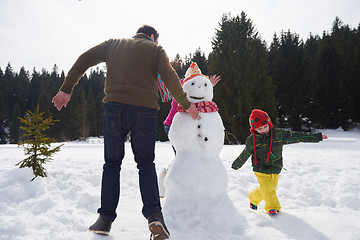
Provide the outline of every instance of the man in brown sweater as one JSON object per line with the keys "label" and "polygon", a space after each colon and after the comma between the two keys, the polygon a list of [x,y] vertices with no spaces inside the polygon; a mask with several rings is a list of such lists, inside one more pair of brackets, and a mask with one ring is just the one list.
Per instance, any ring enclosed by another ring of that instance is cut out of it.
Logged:
{"label": "man in brown sweater", "polygon": [[99,216],[96,222],[88,229],[99,234],[108,235],[112,224],[116,217],[116,209],[119,201],[120,187],[119,180],[122,160],[124,156],[124,144],[129,131],[131,135],[131,144],[139,172],[140,191],[143,203],[142,213],[148,220],[149,228],[154,240],[168,239],[170,234],[165,224],[161,210],[156,171],[154,162],[157,121],[158,99],[157,79],[159,74],[174,98],[195,120],[198,115],[196,107],[187,100],[186,94],[181,87],[179,78],[169,62],[168,56],[162,47],[158,45],[158,32],[152,27],[145,25],[138,29],[137,33],[133,38],[125,39],[110,39],[88,50],[79,57],[68,73],[59,91],[52,100],[56,108],[60,111],[62,107],[66,107],[75,86],[88,68],[102,62],[106,63],[107,70],[104,90],[105,96],[103,100],[104,104],[103,126],[105,159],[103,169],[101,193],[101,206],[98,210]]}

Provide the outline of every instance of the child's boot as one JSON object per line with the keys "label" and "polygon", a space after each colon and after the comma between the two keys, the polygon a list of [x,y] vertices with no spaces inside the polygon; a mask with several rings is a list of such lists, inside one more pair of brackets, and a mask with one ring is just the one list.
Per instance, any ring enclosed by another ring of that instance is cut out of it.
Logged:
{"label": "child's boot", "polygon": [[250,202],[250,208],[253,210],[257,210],[257,205],[255,205]]}
{"label": "child's boot", "polygon": [[275,209],[270,210],[268,211],[268,215],[273,216],[274,216],[278,215],[279,211]]}

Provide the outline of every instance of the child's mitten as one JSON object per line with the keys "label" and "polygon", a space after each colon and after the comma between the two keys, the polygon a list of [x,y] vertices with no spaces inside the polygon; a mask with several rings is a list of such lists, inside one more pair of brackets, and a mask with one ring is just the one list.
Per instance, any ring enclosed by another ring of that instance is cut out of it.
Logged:
{"label": "child's mitten", "polygon": [[237,170],[241,167],[240,163],[240,159],[237,158],[234,162],[233,162],[231,167],[236,170]]}

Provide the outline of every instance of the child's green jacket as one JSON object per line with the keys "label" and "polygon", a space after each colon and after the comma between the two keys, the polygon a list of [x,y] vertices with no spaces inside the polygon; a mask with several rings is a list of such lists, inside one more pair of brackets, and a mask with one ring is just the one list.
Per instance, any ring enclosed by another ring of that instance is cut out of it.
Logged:
{"label": "child's green jacket", "polygon": [[322,140],[322,133],[316,133],[298,132],[286,130],[278,128],[273,128],[273,139],[271,152],[270,157],[268,162],[266,161],[269,149],[270,142],[271,136],[271,131],[265,135],[255,134],[257,164],[255,166],[254,155],[254,145],[253,134],[250,135],[246,140],[245,148],[236,160],[233,162],[232,167],[233,169],[237,169],[241,168],[248,158],[252,155],[252,164],[254,172],[259,172],[267,174],[278,174],[281,172],[283,165],[283,159],[282,154],[284,145],[289,144],[303,142],[318,142]]}

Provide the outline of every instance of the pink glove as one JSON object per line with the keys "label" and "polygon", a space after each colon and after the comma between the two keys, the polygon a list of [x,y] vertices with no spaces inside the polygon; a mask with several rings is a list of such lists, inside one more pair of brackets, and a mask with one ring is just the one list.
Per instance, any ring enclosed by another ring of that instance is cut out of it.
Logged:
{"label": "pink glove", "polygon": [[198,118],[198,111],[195,105],[195,104],[192,103],[190,107],[185,111],[188,112],[194,120]]}
{"label": "pink glove", "polygon": [[210,76],[209,79],[213,86],[214,86],[221,80],[220,76],[214,75],[212,76]]}
{"label": "pink glove", "polygon": [[68,102],[70,101],[71,95],[71,94],[66,93],[62,91],[59,91],[54,97],[52,100],[52,103],[54,103],[54,105],[58,110],[59,111],[63,108],[61,107],[66,107]]}

